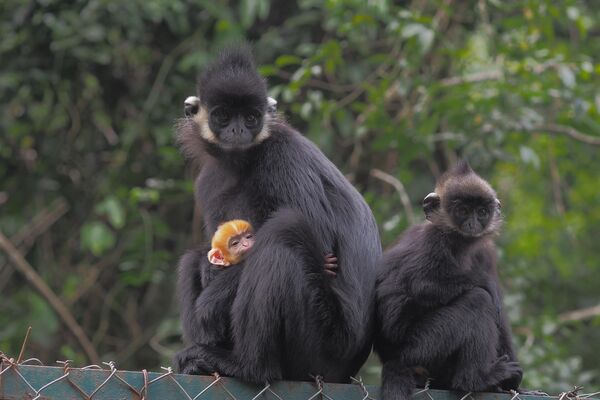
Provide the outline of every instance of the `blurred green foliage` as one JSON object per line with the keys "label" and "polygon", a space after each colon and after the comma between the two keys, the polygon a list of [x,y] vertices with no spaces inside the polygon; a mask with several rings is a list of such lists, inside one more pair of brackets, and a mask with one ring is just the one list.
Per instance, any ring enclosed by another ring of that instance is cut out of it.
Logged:
{"label": "blurred green foliage", "polygon": [[[270,89],[289,121],[314,141],[362,192],[374,211],[386,246],[413,221],[421,221],[420,201],[432,188],[437,175],[462,156],[495,185],[502,200],[506,223],[500,241],[500,272],[525,374],[525,386],[556,393],[582,384],[587,392],[600,389],[600,316],[564,313],[600,305],[600,156],[600,8],[594,0],[464,1],[311,0],[169,1],[161,0],[127,1],[4,0],[0,7],[0,230],[14,240],[33,267],[75,315],[103,359],[116,361],[120,368],[142,369],[165,365],[181,344],[173,282],[177,257],[198,240],[198,209],[194,213],[192,171],[188,172],[173,143],[173,121],[182,114],[182,99],[195,93],[195,77],[218,47],[233,41],[250,39]],[[0,257],[0,350],[16,356],[27,326],[34,326],[27,353],[48,362],[68,358],[81,365],[88,362],[77,341],[50,307],[2,253]],[[362,373],[371,383],[378,380],[379,366],[373,357]],[[69,209],[52,214],[61,200]]]}

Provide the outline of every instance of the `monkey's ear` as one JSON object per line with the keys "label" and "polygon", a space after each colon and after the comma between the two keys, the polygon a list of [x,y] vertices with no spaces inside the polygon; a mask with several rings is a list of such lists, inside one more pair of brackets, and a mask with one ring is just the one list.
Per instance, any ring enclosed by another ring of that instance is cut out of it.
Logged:
{"label": "monkey's ear", "polygon": [[501,210],[501,201],[499,199],[495,199],[496,206],[498,210]]}
{"label": "monkey's ear", "polygon": [[431,215],[435,210],[439,208],[440,204],[440,198],[438,194],[434,192],[432,192],[427,195],[424,199],[422,204],[423,206],[423,210],[427,219],[429,220]]}
{"label": "monkey's ear", "polygon": [[195,96],[190,96],[185,99],[184,104],[184,113],[186,117],[190,117],[196,114],[199,110],[200,102],[200,98]]}
{"label": "monkey's ear", "polygon": [[268,97],[267,100],[268,108],[267,106],[267,111],[271,113],[273,113],[277,111],[277,102],[274,98],[270,97]]}
{"label": "monkey's ear", "polygon": [[228,266],[230,263],[226,261],[223,254],[220,249],[214,248],[210,250],[208,254],[208,258],[210,263],[216,265]]}

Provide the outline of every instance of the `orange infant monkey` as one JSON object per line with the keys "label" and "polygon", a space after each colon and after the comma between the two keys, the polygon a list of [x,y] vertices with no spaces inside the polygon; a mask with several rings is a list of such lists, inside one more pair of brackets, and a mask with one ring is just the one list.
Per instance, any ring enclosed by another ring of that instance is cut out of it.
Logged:
{"label": "orange infant monkey", "polygon": [[208,253],[208,258],[211,263],[215,265],[227,266],[236,264],[242,261],[246,253],[253,245],[255,241],[254,232],[251,224],[244,220],[230,220],[220,225],[213,236],[211,243],[211,249]]}
{"label": "orange infant monkey", "polygon": [[[211,243],[211,249],[208,253],[208,258],[211,264],[223,266],[224,267],[240,263],[244,258],[246,254],[254,244],[255,240],[254,231],[252,226],[248,221],[242,220],[231,220],[221,224],[213,236]],[[325,255],[324,272],[328,275],[334,277],[337,275],[337,258],[332,254]]]}

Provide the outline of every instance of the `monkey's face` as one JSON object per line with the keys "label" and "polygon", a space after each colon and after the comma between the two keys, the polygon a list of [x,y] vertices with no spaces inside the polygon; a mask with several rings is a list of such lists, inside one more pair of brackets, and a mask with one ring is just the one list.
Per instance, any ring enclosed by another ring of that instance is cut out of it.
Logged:
{"label": "monkey's face", "polygon": [[497,233],[501,224],[500,202],[497,198],[495,192],[488,183],[476,174],[466,162],[462,161],[441,176],[438,180],[435,191],[427,195],[423,201],[423,209],[427,219],[441,229],[453,231],[465,237],[474,238],[485,236]]}
{"label": "monkey's face", "polygon": [[450,199],[446,205],[446,213],[451,224],[454,229],[463,235],[469,237],[478,237],[491,232],[495,229],[495,223],[498,216],[498,204],[495,198],[463,197],[462,198]]}
{"label": "monkey's face", "polygon": [[246,231],[239,235],[232,236],[228,242],[228,252],[233,263],[240,261],[250,249],[254,245],[255,239],[254,233],[250,231]]}
{"label": "monkey's face", "polygon": [[208,125],[221,147],[229,149],[242,149],[253,144],[256,138],[262,130],[264,124],[263,111],[259,108],[248,105],[236,107],[222,104],[209,108]]}

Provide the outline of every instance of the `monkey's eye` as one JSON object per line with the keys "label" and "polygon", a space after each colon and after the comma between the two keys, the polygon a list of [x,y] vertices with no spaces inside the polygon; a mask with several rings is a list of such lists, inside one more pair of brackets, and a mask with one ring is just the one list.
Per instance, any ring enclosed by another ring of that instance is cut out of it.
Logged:
{"label": "monkey's eye", "polygon": [[223,107],[215,110],[211,113],[212,118],[214,119],[216,123],[222,126],[223,126],[227,125],[231,117],[227,109]]}
{"label": "monkey's eye", "polygon": [[239,245],[240,241],[239,243],[239,240],[233,240],[230,244],[230,246],[234,247],[238,245]]}
{"label": "monkey's eye", "polygon": [[255,236],[251,233],[248,233],[245,238],[247,239],[251,239]]}
{"label": "monkey's eye", "polygon": [[477,213],[480,218],[484,218],[488,216],[489,212],[487,208],[481,207],[477,210]]}
{"label": "monkey's eye", "polygon": [[250,112],[245,115],[245,125],[250,128],[257,126],[259,122],[260,115],[256,112]]}
{"label": "monkey's eye", "polygon": [[467,207],[465,206],[458,206],[455,210],[457,217],[462,218],[466,217],[468,215],[469,211]]}

